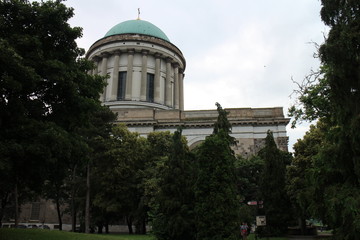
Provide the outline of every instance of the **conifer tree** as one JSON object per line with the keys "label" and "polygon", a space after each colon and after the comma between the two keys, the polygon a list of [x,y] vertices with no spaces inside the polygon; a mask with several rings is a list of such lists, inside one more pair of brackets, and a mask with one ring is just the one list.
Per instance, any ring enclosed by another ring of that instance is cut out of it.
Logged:
{"label": "conifer tree", "polygon": [[268,131],[265,141],[265,146],[259,153],[260,158],[264,161],[264,166],[260,180],[259,188],[260,192],[260,198],[263,202],[264,210],[266,217],[266,230],[268,234],[281,235],[286,231],[290,217],[291,207],[285,188],[286,165],[290,160],[291,155],[278,149],[275,142],[271,131]]}
{"label": "conifer tree", "polygon": [[237,193],[235,169],[235,157],[231,147],[234,142],[233,138],[229,135],[231,132],[231,125],[228,120],[226,111],[217,102],[217,109],[219,116],[214,128],[214,133],[206,138],[205,142],[199,146],[196,153],[197,161],[197,180],[195,186],[195,213],[197,240],[234,239],[236,239],[239,233],[239,216],[238,211],[240,206]]}
{"label": "conifer tree", "polygon": [[192,166],[193,164],[193,159],[190,154],[185,140],[181,134],[182,130],[181,129],[174,132],[172,147],[170,156],[165,166],[159,185],[159,193],[157,197],[158,207],[156,210],[155,218],[153,221],[153,231],[158,240],[182,240],[184,239],[191,240],[195,239],[194,217],[193,213],[194,201],[193,187],[194,179]]}

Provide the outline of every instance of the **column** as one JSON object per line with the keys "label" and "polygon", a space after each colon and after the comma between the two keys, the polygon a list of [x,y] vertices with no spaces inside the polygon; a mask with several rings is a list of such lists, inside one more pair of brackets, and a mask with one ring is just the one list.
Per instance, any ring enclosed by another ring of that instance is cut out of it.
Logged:
{"label": "column", "polygon": [[132,100],[132,83],[133,67],[134,49],[128,49],[128,55],[127,72],[126,85],[125,100]]}
{"label": "column", "polygon": [[94,56],[92,60],[94,63],[94,68],[92,70],[92,75],[94,75],[98,74],[99,63],[101,59],[100,57],[96,56]]}
{"label": "column", "polygon": [[155,55],[155,68],[154,85],[154,102],[157,103],[162,103],[160,97],[160,90],[161,92],[160,85],[160,70],[161,64],[160,60],[161,54],[157,53]]}
{"label": "column", "polygon": [[174,106],[173,105],[172,100],[172,90],[171,73],[171,60],[172,59],[168,58],[166,60],[166,75],[165,92],[165,104],[170,107]]}
{"label": "column", "polygon": [[144,50],[142,52],[142,65],[141,82],[140,99],[142,101],[146,101],[146,96],[147,96],[146,92],[147,90],[147,57],[148,51]]}
{"label": "column", "polygon": [[109,100],[116,101],[117,99],[118,90],[119,72],[119,62],[121,51],[117,50],[115,51],[114,52],[114,63],[112,77],[111,95],[111,99]]}
{"label": "column", "polygon": [[[106,76],[107,74],[107,64],[108,56],[109,54],[107,52],[103,52],[101,55],[102,59],[101,68],[101,76]],[[100,96],[100,98],[101,102],[105,102],[106,94],[106,87],[105,85],[103,92]]]}
{"label": "column", "polygon": [[176,63],[174,65],[174,107],[175,109],[179,109],[180,96],[179,81],[179,65],[180,64]]}
{"label": "column", "polygon": [[183,111],[184,109],[184,93],[183,84],[184,74],[182,69],[180,69],[179,80],[179,90],[180,94],[179,92],[180,97],[179,95],[180,100],[179,105],[179,109]]}

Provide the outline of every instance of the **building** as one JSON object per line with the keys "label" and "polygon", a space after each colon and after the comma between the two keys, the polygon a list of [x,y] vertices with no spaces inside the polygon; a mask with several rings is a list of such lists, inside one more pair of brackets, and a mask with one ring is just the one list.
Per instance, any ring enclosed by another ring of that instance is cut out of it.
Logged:
{"label": "building", "polygon": [[[153,131],[174,131],[181,126],[191,148],[196,146],[212,133],[214,124],[218,115],[216,110],[184,110],[184,74],[186,67],[186,62],[181,50],[171,42],[164,32],[150,22],[138,19],[123,22],[116,25],[107,32],[104,37],[95,42],[87,52],[86,57],[94,62],[96,66],[90,74],[108,75],[107,85],[100,97],[102,103],[118,114],[117,122],[126,124],[131,131],[135,131],[144,136]],[[272,131],[277,146],[282,150],[287,151],[288,147],[288,138],[286,134],[286,126],[289,122],[289,118],[285,118],[281,107],[274,107],[270,108],[238,108],[226,109],[229,113],[228,118],[232,125],[232,136],[236,138],[237,144],[234,148],[234,152],[245,157],[255,154],[264,146],[265,138],[268,130]],[[53,228],[57,228],[56,207],[51,201],[41,201],[23,206],[20,221],[33,224],[45,223]],[[71,220],[68,216],[64,216],[64,229],[68,229]]]}
{"label": "building", "polygon": [[[94,62],[96,66],[91,74],[109,75],[107,85],[100,97],[102,103],[118,114],[117,121],[125,123],[131,131],[135,131],[144,136],[153,131],[174,131],[180,126],[184,127],[183,134],[187,137],[190,148],[194,147],[212,133],[213,125],[217,116],[217,110],[198,110],[188,111],[184,110],[184,74],[186,66],[185,58],[179,48],[172,43],[163,31],[151,23],[143,20],[137,19],[119,23],[109,30],[104,37],[95,42],[87,52],[86,57]],[[226,109],[229,113],[229,119],[232,125],[232,136],[236,138],[238,144],[234,149],[237,154],[248,156],[254,154],[263,146],[267,131],[272,130],[277,145],[281,149],[287,151],[288,147],[288,138],[286,134],[286,129],[289,119],[285,118],[281,106],[272,108],[244,108]]]}

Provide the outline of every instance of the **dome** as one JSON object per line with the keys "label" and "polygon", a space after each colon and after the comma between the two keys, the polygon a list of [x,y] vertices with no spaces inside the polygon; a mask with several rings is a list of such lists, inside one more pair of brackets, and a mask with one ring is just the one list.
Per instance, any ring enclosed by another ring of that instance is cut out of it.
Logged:
{"label": "dome", "polygon": [[141,20],[137,19],[139,20],[130,20],[123,22],[120,23],[111,28],[105,35],[105,37],[122,34],[138,34],[151,36],[162,39],[169,42],[171,41],[169,39],[163,31],[151,23],[147,21]]}

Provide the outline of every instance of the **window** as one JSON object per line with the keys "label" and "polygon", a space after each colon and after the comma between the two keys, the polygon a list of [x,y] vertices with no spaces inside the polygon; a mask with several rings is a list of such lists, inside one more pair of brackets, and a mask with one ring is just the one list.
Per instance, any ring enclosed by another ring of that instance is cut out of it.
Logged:
{"label": "window", "polygon": [[39,220],[40,218],[40,202],[33,202],[32,205],[31,211],[30,220]]}
{"label": "window", "polygon": [[125,98],[126,86],[126,82],[127,72],[125,71],[121,71],[123,72],[119,72],[118,81],[118,85],[117,100],[124,100]]}
{"label": "window", "polygon": [[148,73],[147,74],[147,91],[146,98],[148,102],[154,102],[154,74]]}

